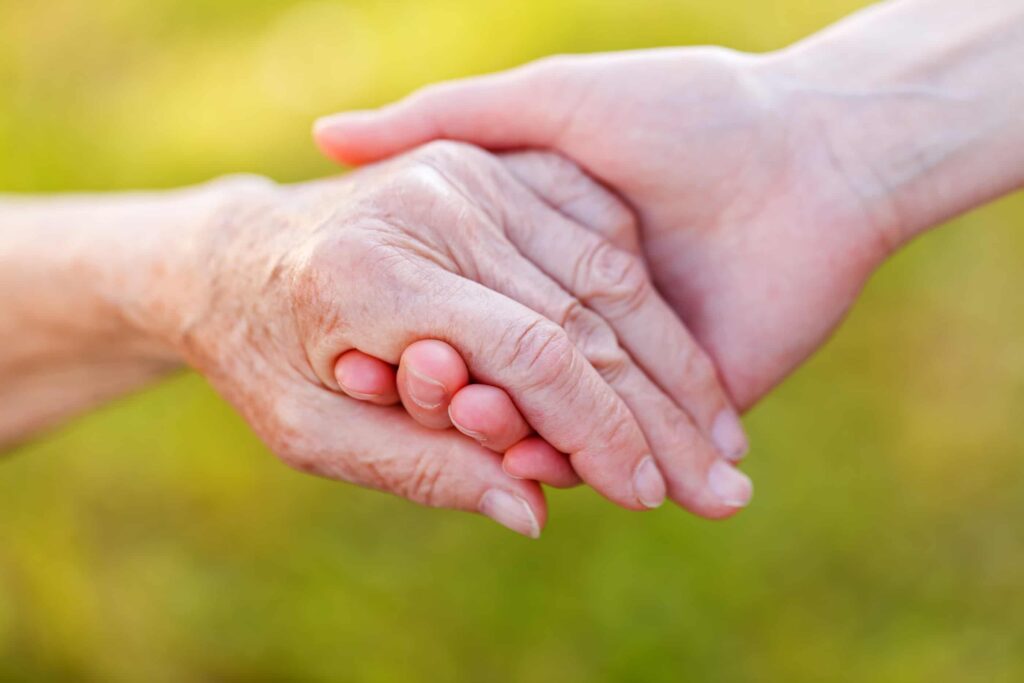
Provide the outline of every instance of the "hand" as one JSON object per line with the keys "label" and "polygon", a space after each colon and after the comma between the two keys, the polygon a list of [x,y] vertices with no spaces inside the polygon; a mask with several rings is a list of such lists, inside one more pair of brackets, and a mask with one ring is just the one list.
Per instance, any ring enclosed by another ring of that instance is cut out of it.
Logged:
{"label": "hand", "polygon": [[[516,479],[527,479],[558,488],[573,487],[583,483],[566,458],[541,438],[531,435],[532,430],[507,393],[497,387],[478,383],[469,384],[469,371],[459,353],[450,345],[438,340],[416,341],[403,351],[397,372],[392,365],[357,350],[348,351],[340,357],[336,366],[336,374],[343,391],[351,397],[379,405],[393,405],[403,401],[409,414],[422,425],[435,429],[446,429],[453,426],[472,441],[501,455],[502,470]],[[425,409],[411,399],[417,383],[425,381],[440,388],[441,400]]]}
{"label": "hand", "polygon": [[[637,258],[578,225],[527,189],[509,169],[550,173],[551,157],[529,156],[503,164],[481,151],[452,143],[436,145],[345,178],[249,195],[226,213],[222,224],[192,239],[203,275],[182,279],[203,283],[179,298],[182,352],[245,416],[265,441],[288,463],[306,471],[395,492],[423,503],[489,511],[490,491],[507,492],[502,509],[528,509],[537,523],[518,527],[532,534],[544,518],[540,493],[534,485],[502,476],[497,456],[489,453],[484,480],[465,462],[448,462],[440,441],[407,450],[396,446],[414,433],[411,421],[386,411],[401,431],[383,438],[393,449],[375,452],[363,429],[356,438],[345,424],[353,403],[340,395],[335,360],[353,348],[393,364],[411,342],[425,338],[445,339],[464,357],[473,376],[505,390],[540,436],[568,457],[583,480],[620,505],[633,509],[657,506],[667,494],[690,510],[712,518],[735,513],[737,502],[720,498],[708,485],[709,473],[722,458],[689,414],[708,420],[730,407],[709,363],[650,285]],[[429,417],[440,397],[423,394],[413,402]],[[691,360],[684,365],[664,363],[671,353]],[[615,202],[602,194],[605,209]]]}
{"label": "hand", "polygon": [[431,87],[383,110],[338,115],[318,122],[315,139],[336,160],[357,163],[383,158],[434,138],[455,138],[497,149],[529,147],[558,150],[617,191],[636,209],[641,220],[644,249],[656,283],[718,366],[729,392],[740,407],[750,406],[818,347],[845,313],[873,269],[893,247],[891,206],[868,203],[857,189],[860,170],[826,124],[830,110],[801,106],[784,91],[770,61],[718,49],[688,48],[605,55],[550,58],[510,72]]}

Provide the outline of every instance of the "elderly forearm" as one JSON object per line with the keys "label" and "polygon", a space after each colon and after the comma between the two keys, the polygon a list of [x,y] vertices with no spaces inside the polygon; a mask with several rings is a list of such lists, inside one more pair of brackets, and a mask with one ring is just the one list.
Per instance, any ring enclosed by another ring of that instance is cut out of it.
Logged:
{"label": "elderly forearm", "polygon": [[1024,186],[1024,24],[1024,4],[1018,0],[903,0],[877,4],[767,59],[787,93],[820,112],[818,119],[835,148],[829,151],[896,244],[948,218]]}
{"label": "elderly forearm", "polygon": [[86,196],[31,197],[0,197],[0,336],[4,341],[4,353],[0,360],[0,446],[8,445],[101,402],[137,388],[172,370],[180,363],[171,345],[161,339],[161,315],[173,297],[187,296],[187,283],[176,280],[176,257],[186,251],[190,233],[216,211],[232,182],[173,192]]}

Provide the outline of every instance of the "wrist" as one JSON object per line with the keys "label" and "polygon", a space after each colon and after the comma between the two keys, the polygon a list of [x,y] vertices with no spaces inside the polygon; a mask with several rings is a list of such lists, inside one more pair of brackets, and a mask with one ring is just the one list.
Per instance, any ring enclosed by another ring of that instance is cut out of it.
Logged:
{"label": "wrist", "polygon": [[905,0],[876,5],[784,50],[763,57],[762,71],[793,119],[818,128],[834,166],[855,193],[883,241],[893,249],[930,227],[1024,185],[1024,123],[1019,115],[1024,98],[1024,7],[1016,0],[987,0],[978,5],[966,5],[958,0]]}
{"label": "wrist", "polygon": [[115,195],[0,198],[0,290],[4,295],[4,306],[0,308],[0,336],[5,340],[5,352],[0,361],[0,445],[11,443],[101,402],[142,386],[179,366],[183,356],[174,340],[180,335],[182,316],[202,291],[202,261],[195,258],[197,239],[219,210],[255,181],[233,180],[182,191]]}
{"label": "wrist", "polygon": [[269,179],[253,175],[238,175],[221,178],[195,187],[175,191],[159,200],[159,205],[150,207],[150,212],[161,216],[151,221],[150,239],[140,244],[130,266],[137,284],[131,297],[120,298],[113,292],[107,293],[132,333],[153,357],[180,362],[193,362],[193,333],[211,313],[217,288],[223,286],[218,274],[231,265],[223,260],[231,257],[234,228],[244,222],[246,217],[269,203],[268,195],[276,194],[277,186]]}

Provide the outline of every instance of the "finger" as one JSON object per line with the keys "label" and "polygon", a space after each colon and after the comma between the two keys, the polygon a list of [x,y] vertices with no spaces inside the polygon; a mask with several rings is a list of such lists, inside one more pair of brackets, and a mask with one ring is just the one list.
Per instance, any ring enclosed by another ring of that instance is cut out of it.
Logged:
{"label": "finger", "polygon": [[[650,450],[633,415],[557,324],[519,303],[477,282],[446,273],[438,274],[434,265],[410,259],[392,267],[391,275],[409,296],[394,303],[401,307],[395,315],[379,320],[379,326],[371,330],[353,330],[354,343],[361,348],[373,348],[376,355],[389,358],[408,335],[443,339],[457,349],[478,381],[503,388],[513,400],[524,418],[541,436],[561,452],[569,453],[578,472],[596,490],[623,507],[639,510],[659,505],[665,497],[665,483],[650,456]],[[512,251],[500,255],[503,263],[520,256],[505,242],[506,247],[491,244],[491,249],[507,248]],[[422,290],[424,272],[431,272],[435,280],[429,292]],[[510,268],[505,277],[514,279],[516,271]]]}
{"label": "finger", "polygon": [[[447,410],[452,423],[460,431],[491,450],[502,452],[526,437],[532,431],[508,395],[499,388],[481,384],[465,385],[468,372],[463,361],[451,346],[436,340],[428,340],[412,344],[402,356],[410,372],[415,365],[417,376],[429,378],[428,389],[436,391],[435,382],[444,387],[444,395],[452,395]],[[427,423],[423,416],[421,396],[418,403],[407,401],[413,407],[406,410],[424,426],[433,426],[437,423]],[[417,384],[409,381],[410,373],[406,377],[403,394],[408,396]],[[429,411],[427,418],[437,418],[436,411]]]}
{"label": "finger", "polygon": [[[481,157],[480,169],[488,169],[486,158],[493,166],[493,175],[478,172],[452,181],[464,196],[491,198],[491,214],[483,214],[480,220],[498,221],[513,244],[494,240],[486,259],[475,257],[474,278],[557,323],[560,336],[594,369],[639,425],[654,454],[628,453],[624,459],[613,458],[597,461],[573,448],[566,448],[542,428],[541,421],[552,414],[532,414],[513,391],[509,391],[527,421],[554,447],[569,454],[572,464],[583,480],[613,500],[622,495],[622,482],[631,481],[635,492],[664,495],[662,469],[669,482],[669,493],[675,501],[696,514],[712,518],[727,517],[748,502],[753,489],[748,479],[733,467],[726,470],[727,478],[717,464],[723,457],[680,406],[673,402],[625,353],[607,322],[564,290],[570,288],[582,289],[587,298],[597,298],[607,287],[595,287],[591,295],[576,274],[594,268],[606,254],[621,254],[636,263],[636,257],[615,248],[556,212],[511,177],[499,163],[477,150],[435,144],[423,150],[424,162],[440,165],[454,149]],[[621,332],[643,342],[642,336],[672,323],[685,332],[667,306],[658,319],[637,330],[627,325]],[[593,415],[582,410],[560,411],[564,418],[593,424]],[[569,234],[576,242],[548,242],[554,249],[550,251],[538,246],[546,236]],[[511,389],[505,382],[479,377],[486,383]],[[655,499],[637,495],[640,502],[650,507]],[[624,316],[616,317],[619,325],[630,320],[628,306]],[[607,435],[609,424],[597,427]],[[637,269],[651,291],[642,268]],[[619,474],[618,483],[611,476],[612,472]],[[612,276],[611,285],[622,284]],[[566,346],[561,337],[557,346]],[[662,362],[666,355],[651,362]]]}
{"label": "finger", "polygon": [[640,253],[639,230],[634,214],[617,195],[580,170],[578,166],[559,154],[549,152],[526,151],[503,153],[498,157],[506,168],[523,184],[530,189],[540,198],[572,221],[601,236],[619,248],[634,253]]}
{"label": "finger", "polygon": [[[650,465],[663,473],[669,497],[691,512],[709,518],[727,518],[749,502],[753,487],[744,474],[730,467],[725,477],[716,465],[723,461],[720,453],[704,436],[688,414],[677,405],[640,369],[620,346],[613,330],[595,313],[582,305],[532,264],[524,259],[509,258],[502,261],[504,277],[503,288],[508,295],[558,324],[575,347],[623,401],[640,426],[654,458]],[[613,461],[596,462],[567,450],[574,469],[585,482],[601,481],[606,468],[616,466]],[[638,468],[631,473],[637,489],[646,472]],[[541,432],[557,449],[558,444]]]}
{"label": "finger", "polygon": [[335,377],[342,391],[350,397],[378,405],[392,405],[399,400],[396,384],[396,372],[394,367],[383,361],[357,350],[350,350],[340,356],[335,365]]}
{"label": "finger", "polygon": [[483,384],[472,384],[464,388],[453,396],[449,409],[450,420],[458,430],[490,449],[499,452],[503,452],[529,435],[531,430],[511,399],[505,391],[497,387]]}
{"label": "finger", "polygon": [[457,393],[452,399],[449,410],[454,426],[489,449],[505,453],[503,465],[506,472],[518,478],[529,478],[554,487],[564,488],[578,485],[581,481],[564,454],[559,452],[539,437],[528,437],[530,429],[509,396],[501,388],[480,384],[471,384]]}
{"label": "finger", "polygon": [[[333,268],[319,266],[339,260],[354,267],[369,265],[384,291],[396,293],[386,299],[386,313],[367,310],[365,297],[356,297],[363,307],[351,306],[343,343],[387,360],[398,359],[406,346],[419,339],[439,339],[452,345],[466,362],[472,375],[480,382],[504,388],[531,426],[559,451],[569,454],[578,473],[595,489],[617,504],[637,510],[659,505],[664,500],[665,484],[633,414],[557,324],[500,292],[500,281],[516,278],[513,272],[499,272],[511,260],[525,261],[494,223],[494,206],[477,203],[471,197],[505,196],[501,186],[491,185],[483,195],[462,195],[457,214],[441,213],[447,230],[457,230],[472,247],[466,251],[458,238],[445,243],[444,252],[420,254],[405,248],[397,259],[391,249],[382,251],[380,237],[372,231],[354,231],[330,241],[318,255],[321,264],[309,269],[318,292],[337,291],[340,297],[352,296],[346,279],[333,275]],[[460,189],[443,169],[464,168],[466,163],[481,159],[534,202],[539,201],[511,177],[492,156],[464,145],[433,145],[418,153],[406,182],[419,183],[436,195],[439,183],[454,197]],[[310,339],[307,351],[315,368],[339,346],[338,334],[322,334]],[[477,281],[477,275],[486,265],[495,288]],[[493,236],[488,240],[470,239],[481,234]],[[437,259],[458,261],[439,264]]]}
{"label": "finger", "polygon": [[535,481],[515,480],[501,469],[501,457],[453,431],[437,431],[424,428],[398,407],[384,408],[360,402],[345,401],[326,388],[306,385],[287,392],[274,403],[273,412],[277,424],[273,432],[276,436],[264,434],[272,448],[289,464],[304,471],[388,492],[427,506],[478,512],[525,536],[537,538],[547,519],[547,508],[542,491]]}
{"label": "finger", "polygon": [[504,471],[514,478],[534,480],[558,488],[570,488],[580,484],[581,480],[564,454],[560,453],[549,444],[539,437],[529,437],[511,447],[504,455],[503,466]]}
{"label": "finger", "polygon": [[[512,242],[525,258],[519,274],[510,278],[506,272],[482,273],[484,283],[509,295],[561,324],[567,322],[559,316],[575,316],[579,307],[563,294],[568,292],[601,317],[642,371],[694,420],[701,433],[713,442],[722,456],[734,461],[740,459],[748,448],[742,425],[711,361],[652,285],[640,256],[618,248],[554,209],[521,184],[505,178],[507,163],[491,179],[479,174],[461,178],[462,190],[469,196],[485,196],[491,184],[502,186],[504,201],[493,202],[504,215],[497,216]],[[525,178],[583,175],[573,164],[550,154],[533,153],[512,162]],[[604,203],[616,203],[614,197],[597,184],[569,180],[561,185],[572,183]],[[553,196],[565,206],[565,193],[538,186],[540,196]],[[553,160],[554,171],[529,171]],[[556,285],[542,284],[540,290],[528,291],[536,283],[553,281]]]}
{"label": "finger", "polygon": [[321,118],[314,125],[314,140],[326,155],[343,163],[360,164],[383,159],[435,139],[456,139],[491,148],[532,147],[551,147],[571,120],[577,80],[564,67],[568,57],[541,60],[507,72],[428,86],[401,101],[377,110],[347,112]]}
{"label": "finger", "polygon": [[[514,400],[521,413],[543,438],[559,450],[569,454],[576,471],[596,490],[620,505],[636,510],[660,506],[665,496],[665,482],[650,454],[650,449],[633,415],[562,329],[544,317],[531,314],[508,327],[501,337],[496,354],[485,357],[472,348],[463,351],[474,374],[484,382],[504,388]],[[481,320],[479,329],[485,329]]]}
{"label": "finger", "polygon": [[467,367],[459,353],[447,343],[437,340],[423,340],[415,342],[405,349],[400,360],[397,379],[398,393],[407,412],[421,425],[435,429],[445,429],[451,426],[448,411],[450,400],[457,392],[468,384],[469,376]]}
{"label": "finger", "polygon": [[[737,462],[748,451],[748,441],[737,413],[719,378],[714,364],[654,287],[639,255],[616,247],[612,243],[553,210],[546,209],[533,226],[523,231],[511,230],[510,235],[524,255],[566,290],[599,315],[610,325],[623,347],[650,378],[679,406],[689,414],[705,436],[713,442],[723,457]],[[544,154],[517,160],[521,171],[525,163],[537,164],[543,160]],[[542,197],[550,189],[538,188]],[[514,225],[524,227],[521,219]]]}
{"label": "finger", "polygon": [[[690,415],[703,434],[710,439],[723,457],[738,462],[748,451],[748,442],[737,412],[723,386],[713,362],[654,288],[639,257],[617,249],[597,236],[568,225],[548,232],[546,239],[538,239],[529,255],[558,282],[604,319],[616,333],[621,343],[647,375],[679,406]],[[576,265],[544,256],[555,249],[564,249],[574,245],[581,256]]]}

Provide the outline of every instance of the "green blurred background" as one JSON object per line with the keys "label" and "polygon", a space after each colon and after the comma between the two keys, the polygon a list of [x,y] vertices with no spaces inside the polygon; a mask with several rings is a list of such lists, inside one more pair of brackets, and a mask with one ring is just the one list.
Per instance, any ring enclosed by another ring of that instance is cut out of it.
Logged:
{"label": "green blurred background", "polygon": [[[585,489],[551,494],[552,520],[542,541],[523,540],[476,516],[418,508],[401,500],[295,474],[277,463],[198,377],[184,376],[92,415],[23,449],[5,462],[0,477],[0,680],[169,681],[924,681],[1024,681],[1024,231],[1024,199],[1018,194],[917,243],[881,270],[839,336],[748,419],[755,447],[747,465],[759,488],[752,508],[729,523],[700,522],[673,508],[641,515],[616,510]],[[383,103],[429,81],[507,67],[544,54],[707,43],[765,51],[804,36],[864,3],[838,0],[506,0],[500,1],[0,0],[0,191],[41,191],[173,186],[243,169],[293,181],[333,172],[309,144],[308,126],[319,113]]]}

